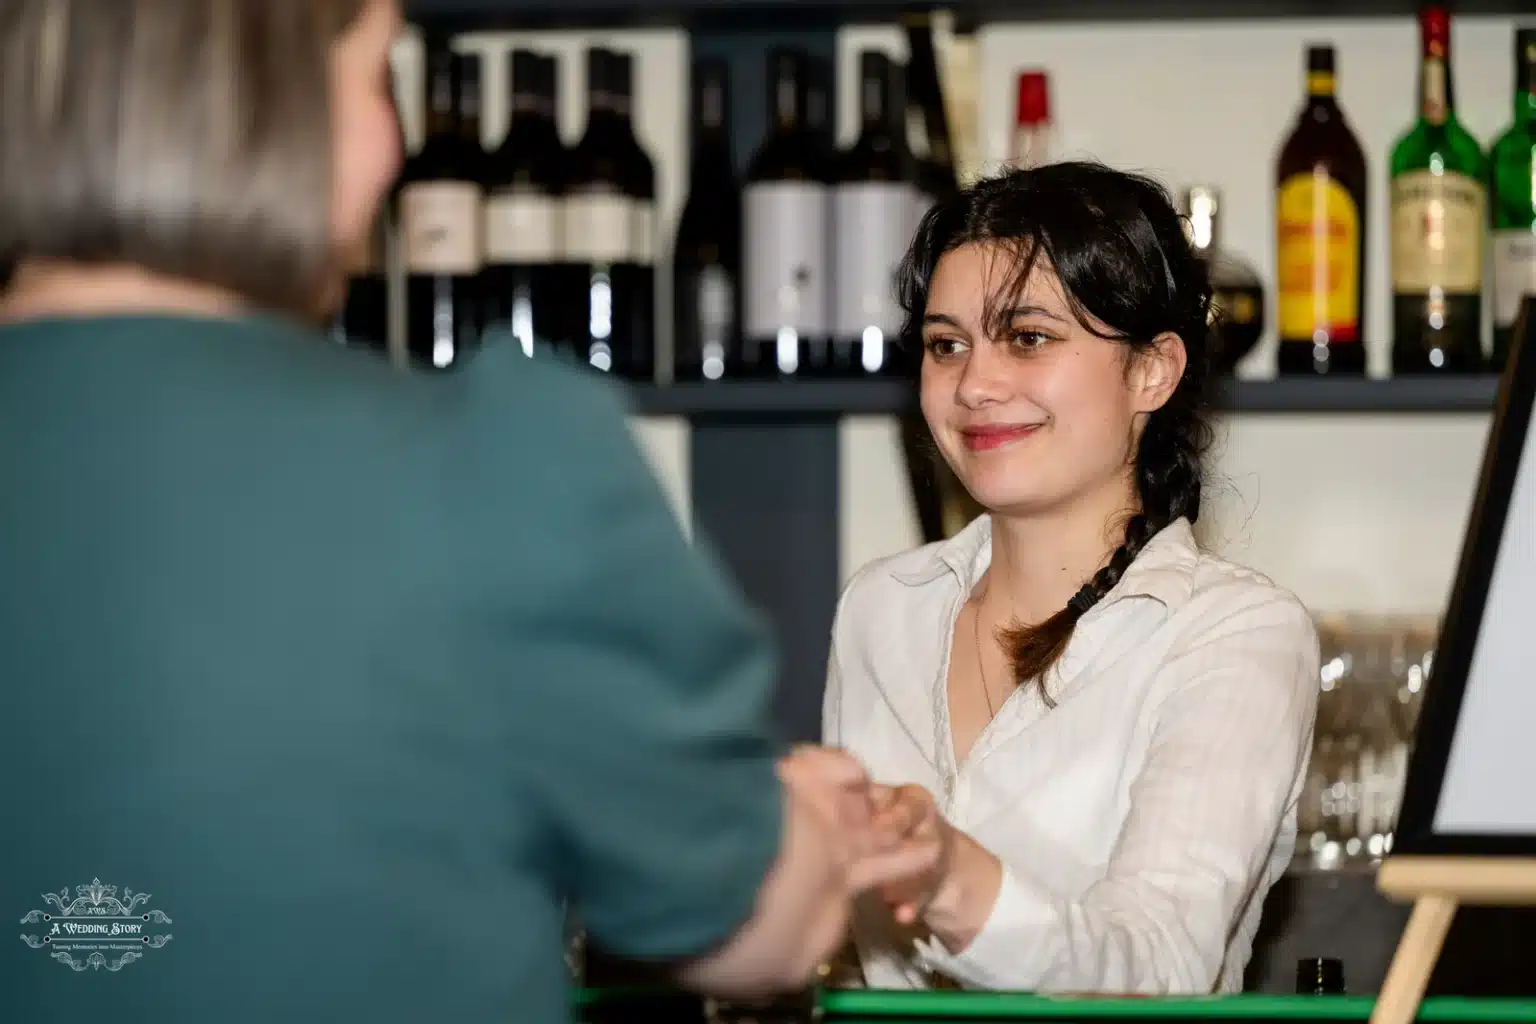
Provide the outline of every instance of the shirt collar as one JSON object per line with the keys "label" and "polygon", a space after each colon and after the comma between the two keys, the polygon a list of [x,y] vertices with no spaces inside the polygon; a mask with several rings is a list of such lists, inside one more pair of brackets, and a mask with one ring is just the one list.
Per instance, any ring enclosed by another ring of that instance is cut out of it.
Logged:
{"label": "shirt collar", "polygon": [[[1193,576],[1199,552],[1189,520],[1180,517],[1152,537],[1100,605],[1129,597],[1151,597],[1171,609],[1188,601],[1193,588]],[[923,586],[952,575],[968,594],[989,565],[991,558],[991,522],[989,514],[979,516],[954,536],[934,546],[929,555],[920,565],[908,571],[891,573],[896,580],[910,586]]]}

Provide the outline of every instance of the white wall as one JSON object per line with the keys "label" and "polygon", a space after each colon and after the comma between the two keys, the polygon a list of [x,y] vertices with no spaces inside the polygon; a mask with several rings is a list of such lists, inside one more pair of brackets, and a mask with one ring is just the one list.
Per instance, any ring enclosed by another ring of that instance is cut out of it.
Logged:
{"label": "white wall", "polygon": [[[1272,184],[1274,156],[1300,109],[1305,44],[1330,41],[1338,51],[1340,101],[1366,152],[1371,174],[1367,295],[1372,373],[1387,372],[1385,233],[1386,158],[1393,140],[1415,117],[1417,30],[1412,17],[1379,19],[1019,25],[989,27],[979,34],[982,144],[985,156],[1000,160],[1007,148],[1018,68],[1034,65],[1048,70],[1064,155],[1086,155],[1155,174],[1175,189],[1197,181],[1219,185],[1225,194],[1224,242],[1273,280]],[[1228,417],[1213,469],[1211,508],[1201,532],[1211,546],[1274,576],[1318,610],[1440,612],[1446,599],[1486,432],[1487,416],[1273,416]],[[476,36],[467,45],[498,50],[521,38],[560,50],[563,60],[562,130],[569,140],[578,136],[584,107],[580,47],[603,38],[637,54],[637,130],[657,164],[663,238],[669,238],[683,197],[687,39],[680,31]],[[865,561],[918,543],[919,533],[907,493],[894,424],[880,418],[849,418],[842,428],[844,578]],[[1459,115],[1484,144],[1508,123],[1513,83],[1513,18],[1462,17],[1453,24],[1453,71]],[[688,515],[687,425],[678,419],[636,421],[636,433],[685,522]],[[846,28],[839,38],[838,136],[845,142],[853,132],[855,53],[871,45],[905,56],[900,34],[890,25]],[[490,62],[487,139],[498,139],[506,121],[500,60]],[[1273,330],[1239,371],[1249,377],[1273,374]],[[407,81],[419,82],[419,61],[411,44],[402,44],[400,62]]]}

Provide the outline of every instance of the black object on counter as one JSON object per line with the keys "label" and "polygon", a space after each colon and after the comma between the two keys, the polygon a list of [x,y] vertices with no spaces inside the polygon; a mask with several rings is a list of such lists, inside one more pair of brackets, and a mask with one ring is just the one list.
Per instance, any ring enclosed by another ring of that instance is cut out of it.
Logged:
{"label": "black object on counter", "polygon": [[1296,990],[1297,994],[1345,994],[1343,966],[1342,961],[1335,958],[1315,957],[1299,959],[1297,966]]}

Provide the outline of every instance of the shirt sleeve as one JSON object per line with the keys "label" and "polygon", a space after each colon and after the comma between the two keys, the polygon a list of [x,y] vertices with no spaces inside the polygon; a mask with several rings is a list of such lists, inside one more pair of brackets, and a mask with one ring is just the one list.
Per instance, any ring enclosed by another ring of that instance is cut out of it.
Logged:
{"label": "shirt sleeve", "polygon": [[922,941],[922,957],[936,969],[973,986],[994,989],[1136,993],[1210,993],[1221,976],[1228,939],[1250,901],[1263,898],[1268,858],[1285,821],[1295,816],[1298,788],[1309,758],[1317,695],[1318,648],[1312,620],[1299,601],[1266,587],[1251,597],[1230,601],[1227,612],[1187,643],[1162,669],[1165,687],[1149,755],[1130,791],[1131,810],[1103,878],[1076,900],[1059,898],[1031,877],[1029,864],[1005,864],[1001,889],[987,923],[966,948],[952,956],[933,940]]}
{"label": "shirt sleeve", "polygon": [[784,812],[769,711],[776,664],[765,631],[703,547],[690,547],[629,432],[616,400],[598,385],[551,375],[534,399],[550,418],[537,438],[522,445],[535,450],[506,481],[507,531],[528,523],[537,536],[515,546],[521,562],[499,574],[495,598],[506,614],[494,637],[506,686],[516,688],[526,718],[516,756],[525,769],[518,777],[549,827],[548,858],[592,939],[606,951],[633,958],[676,959],[710,953],[747,921],[779,848]]}

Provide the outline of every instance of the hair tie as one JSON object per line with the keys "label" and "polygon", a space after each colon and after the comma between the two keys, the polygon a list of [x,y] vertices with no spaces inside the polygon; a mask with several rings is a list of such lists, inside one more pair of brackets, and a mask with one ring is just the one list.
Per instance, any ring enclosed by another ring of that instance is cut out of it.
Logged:
{"label": "hair tie", "polygon": [[1098,598],[1091,583],[1083,586],[1068,603],[1068,608],[1076,612],[1079,617],[1085,614],[1094,606]]}

